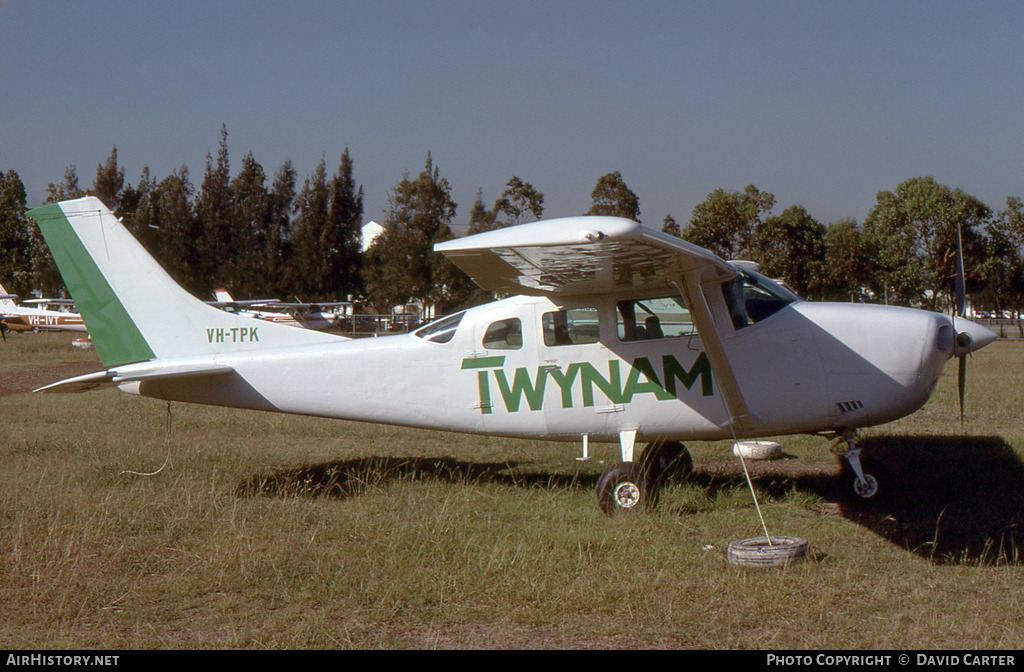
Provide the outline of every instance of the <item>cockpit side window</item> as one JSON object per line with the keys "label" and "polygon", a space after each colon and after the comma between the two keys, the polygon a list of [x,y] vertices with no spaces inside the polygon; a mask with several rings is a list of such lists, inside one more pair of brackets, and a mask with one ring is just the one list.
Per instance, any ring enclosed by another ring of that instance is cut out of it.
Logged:
{"label": "cockpit side window", "polygon": [[776,283],[757,273],[746,270],[740,270],[739,274],[730,281],[722,284],[722,290],[735,329],[740,329],[760,321],[774,314],[790,303],[799,300],[798,296]]}
{"label": "cockpit side window", "polygon": [[544,313],[542,317],[543,339],[546,346],[578,345],[593,343],[599,341],[598,316],[597,308],[578,308]]}
{"label": "cockpit side window", "polygon": [[482,344],[485,349],[512,350],[519,349],[523,346],[522,324],[520,318],[509,318],[491,324],[487,329],[483,338]]}
{"label": "cockpit side window", "polygon": [[460,312],[441,319],[431,323],[414,332],[414,335],[424,340],[435,343],[448,343],[454,337],[457,328],[465,312]]}
{"label": "cockpit side window", "polygon": [[616,310],[619,340],[623,342],[667,338],[692,335],[694,330],[688,309],[679,295],[644,299],[634,299],[619,301],[616,305]]}

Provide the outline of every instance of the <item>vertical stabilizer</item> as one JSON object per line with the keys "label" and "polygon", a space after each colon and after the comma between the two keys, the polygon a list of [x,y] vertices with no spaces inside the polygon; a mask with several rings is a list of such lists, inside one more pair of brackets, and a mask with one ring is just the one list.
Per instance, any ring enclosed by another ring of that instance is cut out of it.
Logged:
{"label": "vertical stabilizer", "polygon": [[0,314],[15,312],[17,305],[13,299],[7,297],[12,297],[16,295],[9,295],[2,285],[0,285]]}
{"label": "vertical stabilizer", "polygon": [[134,238],[98,198],[88,197],[47,205],[28,211],[28,215],[37,222],[67,287],[86,324],[95,347],[104,365],[111,366],[154,359],[175,358],[342,340],[338,336],[272,324],[242,315],[228,313],[207,305],[181,288]]}

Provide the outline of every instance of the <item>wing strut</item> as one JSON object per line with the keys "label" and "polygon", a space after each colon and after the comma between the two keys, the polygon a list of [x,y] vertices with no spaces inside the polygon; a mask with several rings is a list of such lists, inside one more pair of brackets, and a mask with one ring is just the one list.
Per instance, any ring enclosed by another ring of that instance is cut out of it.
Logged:
{"label": "wing strut", "polygon": [[734,433],[741,434],[753,428],[762,421],[763,417],[751,412],[742,393],[725,350],[701,284],[704,268],[699,268],[683,275],[683,282],[677,287],[687,304],[712,368],[716,380],[721,391],[729,418],[728,424]]}

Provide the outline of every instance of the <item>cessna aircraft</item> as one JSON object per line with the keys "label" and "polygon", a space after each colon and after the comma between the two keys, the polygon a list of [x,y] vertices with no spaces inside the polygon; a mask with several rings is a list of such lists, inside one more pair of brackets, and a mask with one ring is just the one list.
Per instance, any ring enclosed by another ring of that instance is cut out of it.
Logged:
{"label": "cessna aircraft", "polygon": [[38,299],[26,300],[22,304],[52,305],[63,307],[55,310],[18,305],[15,300],[19,298],[17,295],[9,294],[0,285],[0,320],[4,327],[13,331],[55,331],[60,330],[86,332],[86,326],[81,316],[70,309],[74,306],[73,300],[59,299]]}
{"label": "cessna aircraft", "polygon": [[215,289],[216,301],[206,302],[210,305],[232,312],[236,312],[269,322],[311,329],[321,330],[330,328],[338,323],[339,318],[337,313],[324,309],[348,304],[344,302],[309,303],[301,302],[282,302],[277,299],[234,300],[225,288]]}
{"label": "cessna aircraft", "polygon": [[68,392],[114,385],[127,392],[162,399],[512,437],[588,441],[619,442],[622,461],[604,472],[598,484],[598,501],[605,513],[623,511],[654,500],[658,481],[670,459],[690,463],[681,440],[746,439],[796,433],[815,433],[835,437],[855,474],[854,491],[863,498],[879,492],[879,479],[861,465],[856,430],[895,420],[920,409],[934,389],[945,364],[991,343],[996,334],[963,318],[901,307],[807,302],[743,264],[730,263],[704,249],[622,218],[578,217],[537,222],[442,243],[435,247],[488,290],[516,295],[447,316],[410,334],[352,341],[321,332],[294,329],[214,309],[181,289],[97,198],[87,197],[31,210],[84,317],[106,370],[54,383],[39,391]]}

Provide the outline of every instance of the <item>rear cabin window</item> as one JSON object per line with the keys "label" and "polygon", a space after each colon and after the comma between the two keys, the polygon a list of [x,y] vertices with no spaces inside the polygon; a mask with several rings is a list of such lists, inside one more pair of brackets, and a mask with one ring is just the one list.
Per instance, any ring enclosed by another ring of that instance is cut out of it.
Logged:
{"label": "rear cabin window", "polygon": [[414,332],[414,335],[424,340],[435,343],[448,343],[454,337],[457,328],[464,314],[460,312],[433,322]]}
{"label": "rear cabin window", "polygon": [[517,318],[509,318],[491,324],[487,329],[483,338],[483,347],[487,349],[512,350],[521,348],[523,343],[521,319]]}
{"label": "rear cabin window", "polygon": [[695,332],[689,312],[680,296],[668,296],[644,299],[620,301],[616,305],[618,339],[624,342],[690,336]]}
{"label": "rear cabin window", "polygon": [[543,313],[542,318],[543,339],[546,346],[581,345],[599,341],[598,316],[597,308],[577,308]]}
{"label": "rear cabin window", "polygon": [[740,329],[760,321],[769,317],[791,303],[800,300],[797,295],[758,273],[742,269],[735,278],[728,282],[722,284],[722,290],[735,329]]}

